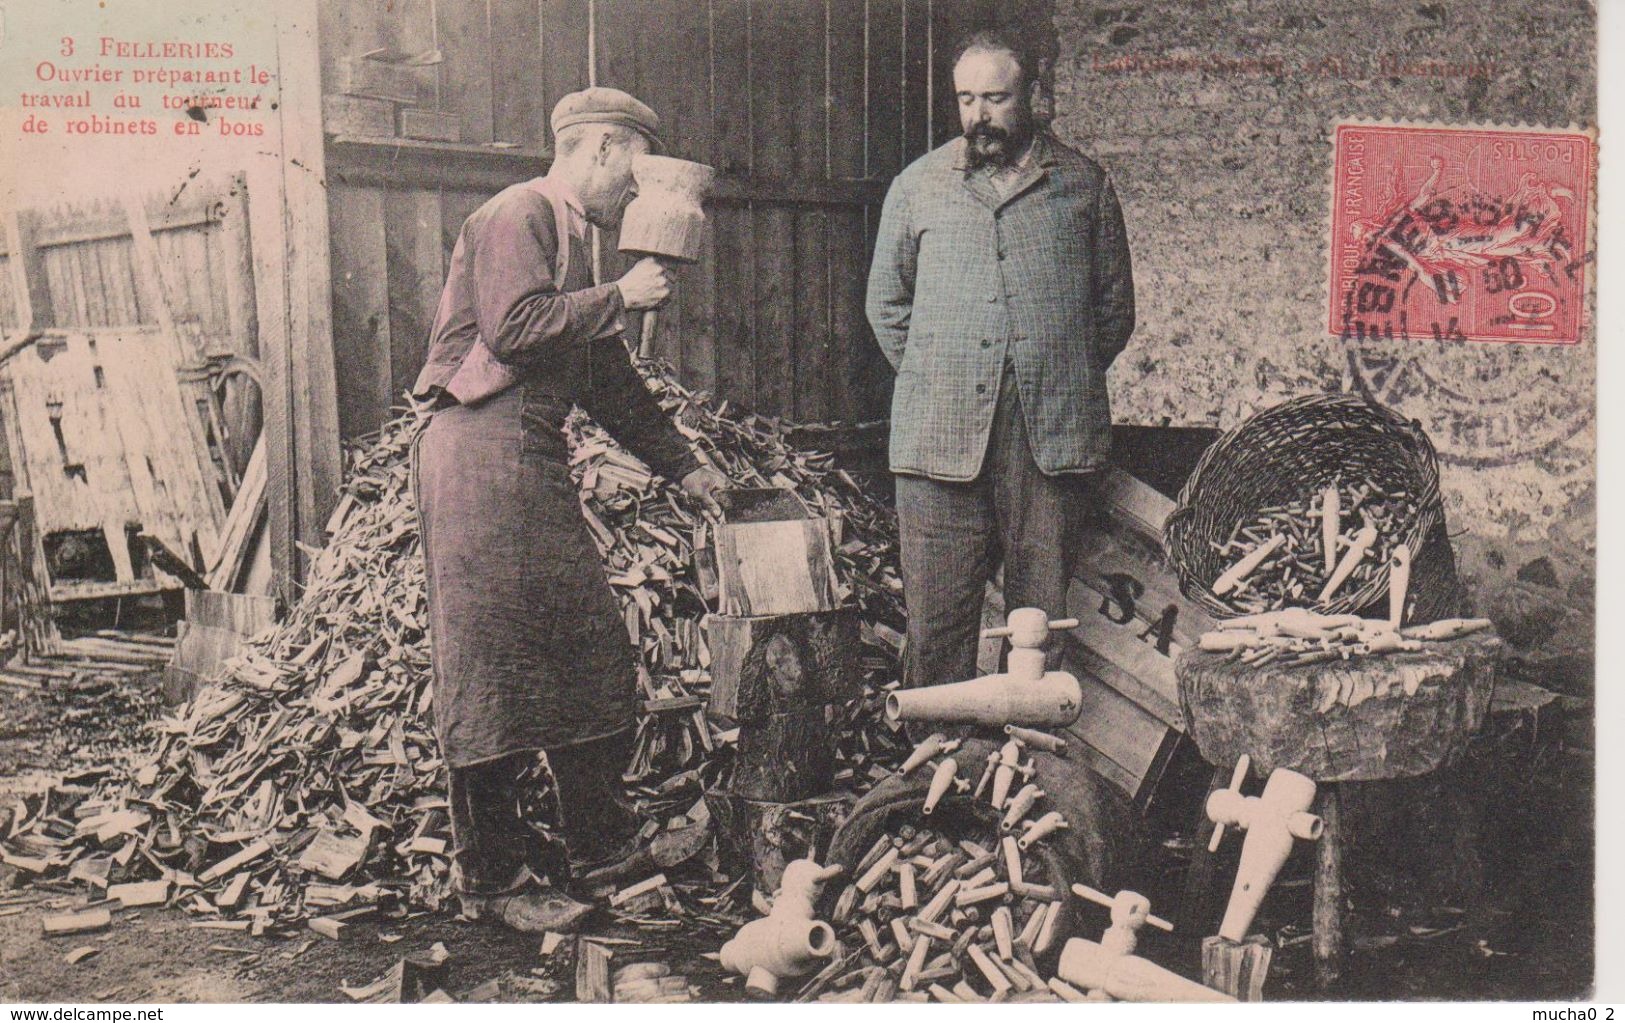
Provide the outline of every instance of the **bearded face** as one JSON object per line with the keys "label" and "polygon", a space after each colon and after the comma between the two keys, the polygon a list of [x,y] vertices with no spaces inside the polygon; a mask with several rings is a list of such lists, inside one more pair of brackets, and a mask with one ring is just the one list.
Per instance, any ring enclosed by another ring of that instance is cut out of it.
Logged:
{"label": "bearded face", "polygon": [[963,132],[967,142],[967,162],[973,168],[986,166],[1007,167],[1025,151],[1033,136],[1034,120],[1032,109],[1033,83],[1028,83],[1015,56],[1006,50],[971,49],[961,57],[954,70],[954,78]]}

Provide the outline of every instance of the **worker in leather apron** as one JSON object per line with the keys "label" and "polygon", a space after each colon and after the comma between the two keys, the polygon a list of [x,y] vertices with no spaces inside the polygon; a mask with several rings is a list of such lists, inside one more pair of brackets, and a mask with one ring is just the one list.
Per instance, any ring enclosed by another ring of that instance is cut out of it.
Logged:
{"label": "worker in leather apron", "polygon": [[556,153],[548,175],[508,187],[474,212],[461,228],[435,318],[427,361],[413,392],[435,410],[414,448],[413,470],[427,572],[436,732],[449,772],[455,884],[465,915],[528,932],[569,931],[592,909],[558,887],[562,870],[544,859],[542,839],[521,818],[526,774],[543,750],[554,778],[569,876],[603,881],[638,852],[638,819],[626,801],[621,776],[628,762],[635,723],[636,655],[581,511],[562,426],[578,405],[657,472],[711,509],[725,477],[700,465],[631,362],[621,335],[626,312],[658,308],[670,295],[668,272],[652,258],[640,261],[616,282],[593,285],[588,227],[615,228],[634,193],[631,160],[657,144],[658,118],[648,106],[618,89],[592,88],[564,97],[551,114]]}

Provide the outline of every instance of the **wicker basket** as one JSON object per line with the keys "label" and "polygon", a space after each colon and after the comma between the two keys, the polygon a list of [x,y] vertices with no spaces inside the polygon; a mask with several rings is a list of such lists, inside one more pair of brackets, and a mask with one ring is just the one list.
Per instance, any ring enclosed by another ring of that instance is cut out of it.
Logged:
{"label": "wicker basket", "polygon": [[[1414,500],[1415,515],[1401,532],[1412,553],[1410,622],[1424,622],[1461,614],[1464,603],[1445,526],[1435,450],[1420,425],[1354,394],[1323,394],[1294,399],[1261,412],[1226,434],[1206,451],[1181,492],[1177,507],[1164,526],[1164,544],[1183,593],[1222,618],[1241,613],[1211,592],[1211,584],[1235,559],[1214,550],[1214,543],[1227,539],[1238,522],[1250,520],[1263,508],[1284,504],[1319,490],[1339,476],[1366,479],[1383,487],[1406,490]],[[1384,566],[1359,586],[1346,588],[1321,605],[1307,598],[1301,603],[1327,613],[1387,617],[1388,568]]]}

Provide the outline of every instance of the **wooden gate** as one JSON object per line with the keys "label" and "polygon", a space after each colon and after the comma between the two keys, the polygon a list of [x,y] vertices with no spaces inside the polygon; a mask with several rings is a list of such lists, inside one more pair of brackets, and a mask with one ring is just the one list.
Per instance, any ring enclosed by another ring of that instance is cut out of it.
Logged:
{"label": "wooden gate", "polygon": [[238,176],[221,181],[193,180],[176,192],[5,213],[0,319],[7,341],[0,377],[0,498],[26,494],[32,550],[16,552],[51,601],[148,593],[179,586],[179,579],[149,562],[149,548],[156,542],[176,572],[201,572],[216,554],[221,526],[259,434],[258,343],[245,185]]}

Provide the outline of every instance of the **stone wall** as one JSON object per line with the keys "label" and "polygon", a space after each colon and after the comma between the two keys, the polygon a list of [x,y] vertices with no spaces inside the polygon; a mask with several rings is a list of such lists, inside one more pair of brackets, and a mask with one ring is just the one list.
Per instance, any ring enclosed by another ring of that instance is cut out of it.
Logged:
{"label": "stone wall", "polygon": [[1495,616],[1524,662],[1566,689],[1590,686],[1595,570],[1595,333],[1568,347],[1425,341],[1343,342],[1326,328],[1331,127],[1339,119],[1401,119],[1460,125],[1592,126],[1595,122],[1595,8],[1582,0],[1527,5],[1353,0],[1340,4],[1251,0],[1106,4],[1057,0],[1053,16],[1059,49],[1052,78],[1058,136],[1098,158],[1112,174],[1124,207],[1135,263],[1140,325],[1110,374],[1114,414],[1121,423],[1230,427],[1259,409],[1311,391],[1360,389],[1423,423],[1439,449],[1447,512],[1461,571],[1479,611]]}

